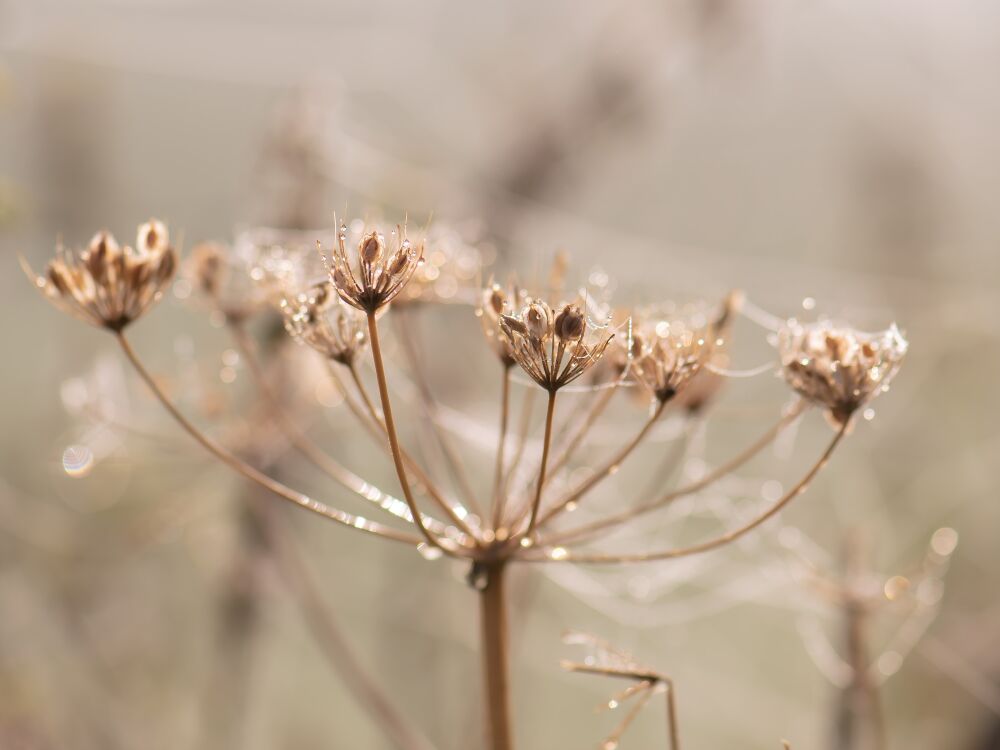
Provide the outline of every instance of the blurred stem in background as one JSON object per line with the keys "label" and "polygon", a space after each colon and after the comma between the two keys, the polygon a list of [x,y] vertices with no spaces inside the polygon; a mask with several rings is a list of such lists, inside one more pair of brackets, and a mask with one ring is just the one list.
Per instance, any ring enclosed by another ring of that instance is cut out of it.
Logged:
{"label": "blurred stem in background", "polygon": [[[292,537],[292,532],[276,507],[256,489],[251,489],[236,504],[237,544],[226,589],[221,595],[218,616],[217,660],[215,674],[208,686],[203,719],[203,747],[207,750],[243,748],[250,680],[262,599],[265,595],[262,577],[266,566],[273,565],[283,580],[307,627],[333,671],[354,696],[358,707],[387,735],[398,750],[431,750],[431,744],[402,717],[374,678],[366,671],[340,626],[333,612],[314,583]],[[282,419],[286,413],[284,405],[274,400],[285,390],[269,386],[266,373],[259,367],[253,352],[254,343],[245,330],[238,326],[233,328],[234,335],[260,393],[264,419]],[[266,339],[269,346],[279,346],[283,338],[280,331]],[[285,358],[274,356],[270,360],[285,363]]]}
{"label": "blurred stem in background", "polygon": [[887,744],[886,730],[878,686],[874,682],[871,670],[871,656],[869,644],[871,605],[866,596],[854,594],[864,591],[862,578],[867,574],[865,542],[859,530],[855,529],[847,537],[844,562],[846,582],[841,604],[845,656],[850,672],[849,680],[840,693],[836,709],[833,750],[886,750]]}

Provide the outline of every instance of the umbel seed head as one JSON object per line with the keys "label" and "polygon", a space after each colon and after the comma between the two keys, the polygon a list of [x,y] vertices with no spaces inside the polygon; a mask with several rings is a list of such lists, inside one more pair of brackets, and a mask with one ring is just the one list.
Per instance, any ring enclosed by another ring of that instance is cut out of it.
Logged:
{"label": "umbel seed head", "polygon": [[356,310],[346,305],[331,291],[329,282],[323,282],[296,294],[282,299],[279,306],[286,330],[296,342],[309,346],[330,360],[349,366],[364,348],[367,341],[365,318]]}
{"label": "umbel seed head", "polygon": [[722,311],[714,321],[706,323],[701,315],[693,317],[662,316],[654,311],[638,312],[633,316],[631,338],[627,348],[631,366],[628,376],[659,402],[667,402],[685,394],[693,381],[703,375],[718,347],[722,345],[724,332],[733,315],[734,296],[730,294],[723,303]]}
{"label": "umbel seed head", "polygon": [[319,250],[327,262],[330,278],[341,299],[349,305],[366,313],[374,313],[392,302],[400,293],[410,280],[423,259],[423,244],[414,245],[406,236],[404,226],[398,224],[395,231],[390,233],[393,246],[390,253],[384,234],[375,229],[363,233],[353,253],[348,252],[348,226],[341,225],[338,232],[336,245],[328,260],[320,243]]}
{"label": "umbel seed head", "polygon": [[500,330],[510,352],[511,359],[523,369],[538,385],[553,393],[581,376],[600,360],[613,336],[605,333],[606,328],[591,328],[582,310],[575,304],[565,304],[558,315],[554,315],[550,306],[541,300],[529,300],[517,315],[500,315]]}
{"label": "umbel seed head", "polygon": [[119,331],[141,316],[158,301],[172,277],[177,265],[176,253],[170,245],[167,229],[162,222],[153,219],[138,228],[136,247],[121,247],[109,232],[101,231],[95,234],[86,248],[74,251],[58,245],[55,258],[47,264],[44,277],[36,274],[25,264],[25,271],[51,303],[63,311],[96,327]]}
{"label": "umbel seed head", "polygon": [[808,325],[791,323],[778,333],[778,343],[784,377],[794,390],[807,400],[825,409],[829,419],[836,428],[845,425],[857,410],[888,388],[889,384],[896,374],[908,349],[908,343],[895,325],[880,333],[870,334],[825,322]]}

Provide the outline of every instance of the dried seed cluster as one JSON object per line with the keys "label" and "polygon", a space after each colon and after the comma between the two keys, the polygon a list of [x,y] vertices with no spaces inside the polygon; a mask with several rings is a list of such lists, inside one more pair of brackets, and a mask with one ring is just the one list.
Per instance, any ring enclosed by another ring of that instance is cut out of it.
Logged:
{"label": "dried seed cluster", "polygon": [[366,313],[374,313],[390,303],[399,295],[415,273],[423,260],[423,243],[416,245],[405,236],[405,227],[400,226],[390,235],[391,241],[388,245],[384,235],[375,230],[364,232],[357,244],[355,263],[351,261],[347,248],[348,226],[341,225],[331,257],[329,272],[334,285],[339,295],[347,304]]}
{"label": "dried seed cluster", "polygon": [[501,332],[501,319],[509,310],[518,309],[528,303],[527,295],[515,281],[511,281],[504,287],[492,281],[481,293],[479,306],[476,311],[481,323],[483,332],[490,347],[494,351],[505,367],[509,368],[516,364],[513,345],[510,339]]}
{"label": "dried seed cluster", "polygon": [[691,328],[682,321],[661,321],[640,323],[630,337],[629,348],[632,364],[629,377],[653,396],[657,401],[666,402],[682,391],[710,359],[716,345],[716,338],[710,326],[701,329]]}
{"label": "dried seed cluster", "polygon": [[832,423],[837,426],[845,424],[858,409],[886,389],[898,370],[909,346],[895,324],[880,334],[867,334],[852,329],[821,322],[811,325],[791,324],[779,333],[778,342],[785,380],[803,397],[825,409]]}
{"label": "dried seed cluster", "polygon": [[44,277],[30,272],[37,286],[56,307],[94,326],[119,331],[144,314],[161,296],[172,277],[177,264],[175,250],[170,246],[167,228],[158,220],[151,220],[138,228],[136,247],[120,246],[108,231],[97,232],[84,250],[70,250],[61,245],[57,247],[57,257],[48,263]]}
{"label": "dried seed cluster", "polygon": [[578,304],[565,304],[556,313],[545,301],[529,299],[517,313],[512,315],[499,314],[500,332],[508,347],[510,357],[542,388],[554,392],[576,380],[601,359],[614,334],[606,334],[606,329],[590,325],[584,312]]}
{"label": "dried seed cluster", "polygon": [[363,316],[342,302],[329,282],[323,282],[293,296],[282,299],[280,306],[286,329],[293,339],[312,348],[331,360],[350,365],[367,342],[366,326]]}
{"label": "dried seed cluster", "polygon": [[709,382],[719,383],[705,367],[712,362],[725,343],[725,338],[741,298],[739,293],[734,292],[726,297],[718,313],[711,322],[704,322],[704,316],[690,319],[639,313],[634,316],[630,335],[626,344],[628,357],[632,361],[628,376],[661,403],[687,394],[693,384],[705,391],[693,403],[702,403],[711,396]]}

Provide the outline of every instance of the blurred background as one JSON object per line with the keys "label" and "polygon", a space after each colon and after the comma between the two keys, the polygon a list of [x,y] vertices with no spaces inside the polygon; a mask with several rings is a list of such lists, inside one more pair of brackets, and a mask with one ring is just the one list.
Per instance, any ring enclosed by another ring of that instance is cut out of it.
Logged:
{"label": "blurred background", "polygon": [[[897,320],[912,344],[903,372],[815,485],[786,515],[746,543],[691,564],[605,570],[519,569],[514,580],[514,708],[522,747],[596,747],[620,717],[594,711],[618,686],[559,671],[566,627],[598,634],[675,678],[685,747],[834,748],[843,683],[844,626],[839,613],[804,584],[789,549],[807,549],[836,575],[850,530],[860,528],[875,583],[904,572],[958,536],[949,572],[918,593],[913,610],[889,611],[872,629],[872,673],[880,688],[892,748],[1000,748],[1000,522],[997,408],[1000,211],[1000,5],[984,0],[671,0],[625,4],[263,0],[0,0],[0,221],[3,358],[0,475],[0,748],[393,748],[324,652],[245,509],[248,489],[196,450],[139,388],[107,336],[60,315],[38,298],[17,267],[17,252],[41,268],[59,236],[75,246],[105,226],[125,241],[148,216],[163,218],[183,247],[258,225],[329,226],[333,211],[453,221],[506,270],[541,275],[557,251],[569,251],[573,280],[609,276],[616,301],[717,300],[730,287],[744,289],[759,319],[828,314],[874,331]],[[461,568],[276,509],[290,541],[354,652],[406,718],[440,749],[479,746],[475,600]],[[252,422],[243,363],[183,285],[132,332],[136,346],[214,430]],[[473,424],[495,424],[495,375],[470,310],[431,311],[422,320],[432,381],[449,409]],[[719,461],[769,425],[788,394],[770,373],[733,380],[697,436],[691,460]],[[812,416],[791,442],[780,443],[724,489],[732,495],[774,492],[768,481],[794,481],[829,430]],[[310,428],[367,479],[395,488],[389,465],[346,425],[331,402]],[[733,368],[749,371],[774,358],[761,325],[740,320]],[[312,492],[329,491],[322,479],[260,438],[258,459]],[[658,705],[623,738],[622,747],[665,747]],[[650,483],[642,461],[607,484],[603,500],[609,507]],[[639,413],[625,402],[609,416],[608,435],[630,435]],[[646,528],[645,548],[662,548],[671,538]],[[273,320],[254,330],[265,341]]]}

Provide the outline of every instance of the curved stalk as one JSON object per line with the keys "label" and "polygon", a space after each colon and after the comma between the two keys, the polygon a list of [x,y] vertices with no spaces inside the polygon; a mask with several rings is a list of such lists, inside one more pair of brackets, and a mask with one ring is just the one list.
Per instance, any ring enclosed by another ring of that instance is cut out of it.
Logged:
{"label": "curved stalk", "polygon": [[537,391],[533,386],[525,391],[521,406],[520,420],[516,444],[517,448],[516,452],[506,471],[502,490],[506,492],[520,465],[526,451],[533,413],[534,402]]}
{"label": "curved stalk", "polygon": [[397,335],[401,343],[404,356],[409,365],[427,423],[441,451],[442,456],[455,483],[455,487],[462,495],[468,508],[481,517],[485,517],[463,468],[461,460],[448,436],[440,424],[437,407],[424,367],[414,343],[413,327],[410,323],[410,308],[405,311],[399,311],[398,317],[393,317],[398,323]]}
{"label": "curved stalk", "polygon": [[562,512],[571,504],[576,502],[604,479],[614,473],[626,459],[641,443],[651,429],[662,415],[667,403],[666,401],[657,401],[656,407],[635,437],[594,474],[569,493],[541,517],[538,525],[543,525]]}
{"label": "curved stalk", "polygon": [[[397,448],[404,466],[412,472],[419,484],[417,491],[422,487],[425,492],[442,510],[460,530],[473,540],[478,540],[478,536],[465,520],[443,496],[423,469],[397,441]],[[388,401],[388,391],[383,402],[383,415],[379,413],[361,379],[356,366],[352,365],[348,367],[352,380],[369,416],[384,436],[388,436],[389,430],[387,422],[385,405]],[[380,381],[379,386],[381,399],[382,385]],[[379,363],[383,360],[379,351]],[[392,452],[390,439],[390,453]]]}
{"label": "curved stalk", "polygon": [[566,444],[562,447],[557,456],[553,461],[549,473],[549,477],[553,476],[561,470],[569,461],[607,407],[618,390],[617,386],[604,389],[596,398],[594,403],[587,412],[585,417]]}
{"label": "curved stalk", "polygon": [[493,509],[492,524],[494,531],[499,530],[502,521],[506,494],[502,486],[505,460],[505,448],[507,440],[510,406],[511,374],[511,365],[504,364],[503,371],[499,437],[497,446],[493,488]]}
{"label": "curved stalk", "polygon": [[180,426],[208,451],[225,464],[245,477],[278,496],[297,505],[340,524],[386,538],[412,545],[419,545],[420,538],[328,506],[286,486],[243,461],[202,432],[182,414],[162,390],[145,367],[123,333],[115,331],[115,337],[134,368],[155,396]]}
{"label": "curved stalk", "polygon": [[[268,411],[292,446],[317,468],[346,489],[397,518],[414,523],[414,519],[408,509],[393,510],[406,504],[402,501],[386,493],[347,469],[312,442],[293,422],[272,390],[253,350],[253,346],[243,326],[237,323],[230,323],[230,329],[237,347],[246,363]],[[438,534],[444,534],[445,524],[428,516],[427,527]]]}
{"label": "curved stalk", "polygon": [[272,516],[267,519],[266,531],[270,539],[271,553],[281,574],[299,606],[303,617],[330,664],[353,694],[358,706],[384,731],[399,750],[434,750],[429,741],[403,718],[383,691],[377,680],[368,672],[355,654],[330,606],[323,598],[283,524]]}
{"label": "curved stalk", "polygon": [[370,341],[384,418],[384,426],[388,439],[396,472],[405,498],[419,530],[429,544],[445,552],[449,552],[448,548],[433,534],[429,531],[413,496],[400,448],[390,403],[375,313],[370,311],[367,316]]}
{"label": "curved stalk", "polygon": [[592,537],[598,532],[617,525],[623,524],[664,506],[675,500],[695,493],[710,486],[739,468],[748,462],[774,441],[779,433],[801,415],[807,405],[803,402],[780,419],[756,441],[734,457],[696,481],[671,491],[656,499],[628,509],[619,513],[576,528],[556,533],[543,540],[544,545],[561,544],[571,541],[579,542]]}
{"label": "curved stalk", "polygon": [[755,529],[778,513],[792,500],[807,489],[811,482],[827,463],[846,432],[849,421],[845,421],[833,438],[819,459],[796,485],[764,512],[742,526],[711,539],[691,546],[650,553],[618,555],[610,554],[582,554],[564,551],[557,558],[535,556],[529,553],[522,555],[520,560],[589,563],[635,563],[677,558],[699,554],[725,545],[735,541]]}
{"label": "curved stalk", "polygon": [[541,462],[535,497],[531,507],[530,517],[525,537],[530,540],[536,526],[544,487],[548,460],[550,451],[554,417],[554,413],[557,391],[553,389],[549,392]]}

